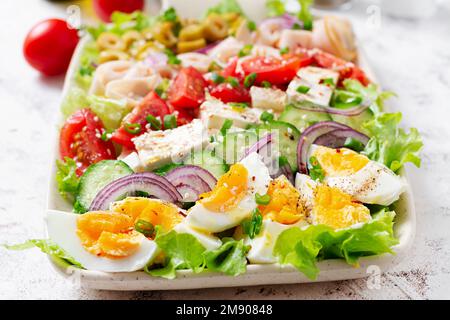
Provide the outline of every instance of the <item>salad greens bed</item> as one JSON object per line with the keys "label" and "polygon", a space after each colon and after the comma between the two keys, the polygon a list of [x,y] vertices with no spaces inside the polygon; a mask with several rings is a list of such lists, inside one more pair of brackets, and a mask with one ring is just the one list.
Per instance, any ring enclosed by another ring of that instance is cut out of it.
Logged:
{"label": "salad greens bed", "polygon": [[[108,187],[115,192],[114,184],[135,175],[148,179],[150,187],[126,192],[135,196],[153,196],[159,191],[163,200],[179,204],[184,210],[194,207],[199,195],[180,201],[178,191],[172,192],[171,177],[177,169],[190,168],[195,164],[192,159],[199,156],[205,160],[196,173],[188,172],[191,179],[201,177],[204,182],[211,178],[213,183],[200,192],[213,192],[216,180],[230,172],[230,165],[237,163],[244,153],[235,161],[229,161],[227,151],[238,148],[242,137],[259,152],[261,140],[270,143],[270,130],[280,130],[288,138],[280,138],[280,156],[276,160],[292,185],[297,171],[307,175],[316,183],[325,183],[326,171],[315,156],[303,159],[297,146],[313,126],[337,126],[332,133],[342,130],[350,133],[342,141],[332,134],[325,137],[326,145],[348,148],[389,169],[397,175],[408,161],[419,168],[420,162],[419,152],[423,145],[418,129],[401,129],[401,113],[384,112],[385,101],[396,95],[391,92],[384,92],[375,84],[370,82],[361,70],[356,66],[319,50],[319,58],[307,51],[301,52],[302,62],[328,69],[333,68],[319,63],[320,58],[333,58],[333,65],[347,65],[339,69],[339,84],[329,77],[319,84],[333,88],[328,106],[306,101],[290,101],[281,112],[262,111],[253,123],[235,131],[235,120],[226,119],[210,137],[211,150],[193,153],[181,163],[170,162],[154,167],[146,173],[139,173],[122,158],[118,160],[116,154],[132,151],[132,138],[144,133],[144,129],[171,131],[194,122],[200,103],[190,110],[179,108],[173,92],[174,80],[166,77],[155,89],[150,108],[168,108],[164,113],[146,113],[143,119],[138,119],[138,108],[123,97],[118,100],[92,91],[97,68],[110,59],[136,62],[148,61],[150,55],[157,57],[158,68],[162,65],[177,73],[183,71],[181,54],[194,51],[205,56],[215,47],[231,38],[237,37],[243,25],[255,34],[260,26],[249,20],[235,0],[224,0],[216,6],[208,9],[201,21],[188,26],[172,7],[154,18],[139,12],[128,14],[114,12],[111,23],[86,28],[91,37],[83,49],[70,89],[61,106],[62,113],[69,123],[79,123],[88,127],[92,124],[93,136],[85,140],[74,140],[72,136],[83,133],[74,129],[68,139],[70,148],[79,141],[98,140],[95,157],[103,161],[81,162],[80,158],[92,151],[83,145],[74,152],[70,150],[57,161],[56,178],[59,194],[74,205],[74,211],[81,214],[104,209],[106,193],[99,196]],[[316,279],[319,273],[317,262],[326,259],[342,258],[350,265],[357,266],[359,257],[395,252],[391,248],[398,243],[393,230],[395,214],[391,205],[367,204],[371,217],[369,221],[342,228],[313,223],[305,227],[285,228],[274,241],[272,254],[281,265],[292,265],[311,279]],[[245,273],[251,247],[245,239],[253,240],[263,231],[264,214],[256,208],[236,226],[242,234],[237,238],[235,227],[211,234],[222,242],[219,247],[209,248],[193,234],[177,232],[144,221],[134,228],[155,242],[161,253],[152,263],[144,266],[143,270],[150,275],[172,279],[176,277],[176,271],[188,269],[195,273],[210,270],[233,276]],[[270,79],[261,80],[261,72],[248,73],[242,78],[234,71],[230,72],[230,63],[220,63],[213,61],[201,81],[190,73],[185,74],[209,92],[201,101],[212,97],[239,113],[252,112],[250,94],[254,87],[290,92],[286,82],[277,83],[272,73]],[[289,25],[288,29],[314,32],[312,15],[309,10],[312,0],[299,1],[302,9],[294,15],[286,11],[285,0],[268,0],[267,4],[268,16]],[[82,264],[52,240],[33,239],[18,245],[4,245],[11,250],[21,250],[36,247],[50,256],[58,265],[83,268]],[[113,40],[136,37],[131,44],[113,52],[99,45],[106,33]],[[224,34],[219,36],[217,30],[208,31],[214,19],[226,21]],[[255,201],[260,207],[269,204],[272,199],[270,194],[255,194]],[[246,44],[237,54],[237,58],[252,58],[253,45]],[[284,64],[290,64],[289,48],[275,48]],[[296,88],[296,94],[307,95],[313,87],[301,85]],[[155,42],[155,33],[168,32],[167,37]],[[181,104],[187,105],[196,100],[183,97]],[[163,193],[156,187],[168,182]],[[234,97],[230,100],[224,93],[226,89]],[[198,186],[188,185],[186,190],[195,190]],[[205,37],[197,35],[199,29],[204,30]]]}

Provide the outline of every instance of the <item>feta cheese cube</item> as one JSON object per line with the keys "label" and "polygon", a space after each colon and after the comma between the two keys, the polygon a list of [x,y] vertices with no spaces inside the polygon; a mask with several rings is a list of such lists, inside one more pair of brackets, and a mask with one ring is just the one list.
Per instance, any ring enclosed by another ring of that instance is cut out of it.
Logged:
{"label": "feta cheese cube", "polygon": [[132,152],[120,160],[124,162],[135,172],[140,172],[144,171],[144,168],[137,153],[138,152]]}
{"label": "feta cheese cube", "polygon": [[285,92],[281,90],[277,89],[256,87],[257,86],[251,86],[250,93],[252,101],[252,106],[255,108],[270,110],[277,112],[283,111],[287,102],[287,96]]}
{"label": "feta cheese cube", "polygon": [[[326,85],[312,83],[303,79],[294,78],[290,83],[286,92],[288,97],[288,102],[295,102],[308,101],[315,104],[324,106],[328,106],[333,92],[333,89]],[[306,93],[302,93],[297,90],[301,86],[309,88],[309,89]]]}
{"label": "feta cheese cube", "polygon": [[162,131],[151,131],[133,139],[137,151],[141,162],[148,170],[152,170],[166,164],[173,162],[181,162],[192,150],[201,148],[208,143],[209,138],[201,121],[195,118],[191,123],[173,129]]}
{"label": "feta cheese cube", "polygon": [[328,79],[332,79],[334,84],[336,85],[338,81],[339,77],[339,73],[333,70],[322,68],[309,66],[309,67],[302,68],[296,73],[299,78],[315,84],[321,84],[323,80]]}
{"label": "feta cheese cube", "polygon": [[219,129],[223,126],[224,121],[228,119],[233,121],[233,126],[240,128],[246,128],[250,124],[257,123],[260,121],[259,118],[262,112],[260,109],[252,108],[245,108],[235,107],[231,105],[223,103],[219,100],[213,99],[204,102],[200,107],[200,116],[203,122],[207,129]]}

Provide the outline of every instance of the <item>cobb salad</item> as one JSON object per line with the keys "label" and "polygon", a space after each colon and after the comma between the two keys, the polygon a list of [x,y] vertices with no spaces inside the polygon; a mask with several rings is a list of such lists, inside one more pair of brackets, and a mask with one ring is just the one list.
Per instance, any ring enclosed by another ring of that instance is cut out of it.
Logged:
{"label": "cobb salad", "polygon": [[401,114],[384,112],[384,101],[394,94],[381,91],[357,64],[357,52],[350,24],[343,18],[332,17],[312,18],[305,0],[299,14],[290,14],[269,0],[270,17],[259,23],[250,20],[235,1],[228,0],[208,9],[201,20],[185,19],[171,7],[154,18],[139,12],[131,14],[114,13],[111,23],[91,28],[84,40],[69,91],[61,105],[65,120],[60,130],[56,178],[59,192],[73,207],[73,212],[50,210],[47,216],[48,239],[34,240],[8,248],[19,249],[37,246],[60,265],[107,272],[130,272],[142,270],[152,276],[175,278],[177,270],[188,269],[195,273],[213,271],[233,276],[245,273],[247,264],[290,264],[314,280],[320,271],[315,264],[318,260],[339,258],[356,267],[359,257],[393,252],[391,248],[398,242],[394,234],[395,212],[392,207],[405,190],[407,182],[399,173],[406,162],[420,166],[421,139],[416,129],[404,130],[399,127]]}

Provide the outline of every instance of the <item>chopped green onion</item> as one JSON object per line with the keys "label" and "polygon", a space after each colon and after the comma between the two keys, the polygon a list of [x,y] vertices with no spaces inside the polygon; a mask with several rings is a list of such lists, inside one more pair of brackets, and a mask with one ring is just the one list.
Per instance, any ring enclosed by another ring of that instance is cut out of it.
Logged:
{"label": "chopped green onion", "polygon": [[301,25],[297,23],[294,23],[292,27],[293,30],[298,30],[302,29]]}
{"label": "chopped green onion", "polygon": [[274,119],[274,115],[271,113],[267,111],[263,111],[260,116],[260,120],[264,122],[271,121]]}
{"label": "chopped green onion", "polygon": [[178,58],[172,50],[166,48],[164,51],[168,58],[168,63],[173,65],[177,65],[181,64],[181,60],[179,59]]}
{"label": "chopped green onion", "polygon": [[334,86],[335,84],[333,78],[325,78],[327,79],[323,79],[322,82],[324,84],[330,86]]}
{"label": "chopped green onion", "polygon": [[360,141],[356,139],[351,137],[347,137],[344,143],[344,147],[351,149],[357,152],[360,152],[365,149],[365,148],[364,144]]}
{"label": "chopped green onion", "polygon": [[318,181],[323,181],[325,177],[325,174],[323,169],[315,156],[311,156],[309,160],[308,165],[309,174],[313,180]]}
{"label": "chopped green onion", "polygon": [[252,49],[253,49],[253,45],[249,44],[245,45],[244,46],[239,52],[238,55],[239,57],[243,57],[248,55],[250,54]]}
{"label": "chopped green onion", "polygon": [[239,87],[239,82],[237,78],[233,77],[227,77],[226,81],[234,88],[235,88]]}
{"label": "chopped green onion", "polygon": [[272,84],[268,81],[262,81],[261,85],[265,88],[271,88],[272,86]]}
{"label": "chopped green onion", "polygon": [[214,61],[209,65],[208,70],[209,72],[221,70],[222,68]]}
{"label": "chopped green onion", "polygon": [[145,237],[149,238],[154,236],[155,232],[155,228],[153,224],[145,220],[139,219],[135,224],[134,228],[135,228],[136,231],[142,233]]}
{"label": "chopped green onion", "polygon": [[162,126],[161,125],[161,121],[159,119],[152,115],[147,115],[146,117],[146,121],[150,124],[151,128],[155,129],[156,130],[160,130]]}
{"label": "chopped green onion", "polygon": [[102,133],[101,138],[104,141],[109,141],[111,137],[111,133],[114,131],[111,130],[106,130]]}
{"label": "chopped green onion", "polygon": [[257,27],[255,22],[253,21],[248,21],[247,24],[247,28],[251,31],[255,31]]}
{"label": "chopped green onion", "polygon": [[265,195],[261,195],[258,193],[256,193],[255,196],[255,200],[257,204],[261,205],[265,205],[269,204],[271,199],[270,195],[266,194]]}
{"label": "chopped green onion", "polygon": [[289,49],[288,47],[284,47],[279,50],[280,54],[283,54],[281,55],[289,53]]}
{"label": "chopped green onion", "polygon": [[240,108],[244,109],[249,107],[249,104],[244,102],[238,103],[240,102],[232,102],[227,104],[229,105],[236,108]]}
{"label": "chopped green onion", "polygon": [[138,134],[140,133],[142,128],[141,129],[141,124],[137,123],[125,123],[124,126],[124,128],[128,133],[133,134]]}
{"label": "chopped green onion", "polygon": [[301,85],[295,90],[298,92],[302,94],[305,94],[309,92],[310,88],[311,87]]}
{"label": "chopped green onion", "polygon": [[262,224],[263,218],[259,210],[257,208],[253,210],[252,215],[250,219],[246,219],[242,224],[243,233],[247,235],[252,239],[257,235],[260,233]]}
{"label": "chopped green onion", "polygon": [[217,84],[223,83],[225,80],[225,78],[217,73],[216,74],[215,72],[211,74],[211,78],[214,83]]}
{"label": "chopped green onion", "polygon": [[174,114],[167,114],[169,115],[165,115],[163,121],[164,125],[164,129],[173,129],[177,127],[177,120]]}
{"label": "chopped green onion", "polygon": [[256,73],[252,73],[248,75],[247,75],[244,80],[244,85],[246,88],[250,88],[254,83],[257,77],[257,75]]}
{"label": "chopped green onion", "polygon": [[233,123],[233,121],[229,119],[226,119],[223,124],[220,130],[220,134],[221,132],[222,136],[225,136],[228,130],[232,127]]}

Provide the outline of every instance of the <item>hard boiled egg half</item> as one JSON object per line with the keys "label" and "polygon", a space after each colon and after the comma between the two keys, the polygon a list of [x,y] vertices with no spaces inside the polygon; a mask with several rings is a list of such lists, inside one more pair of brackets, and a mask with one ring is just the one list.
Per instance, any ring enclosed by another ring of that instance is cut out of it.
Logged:
{"label": "hard boiled egg half", "polygon": [[266,193],[271,180],[268,169],[264,164],[260,156],[256,153],[251,153],[241,161],[231,166],[229,171],[220,178],[213,190],[200,196],[200,200],[188,211],[188,215],[186,219],[186,224],[197,230],[208,233],[217,233],[234,227],[238,225],[245,219],[251,216],[253,210],[257,208],[255,197],[256,193],[262,194]]}
{"label": "hard boiled egg half", "polygon": [[338,188],[344,192],[351,195],[357,200],[363,203],[371,204],[375,204],[387,206],[398,200],[400,196],[406,189],[406,183],[404,179],[398,176],[388,168],[382,164],[368,159],[365,155],[360,154],[352,150],[345,148],[334,149],[322,146],[312,145],[310,152],[310,157],[314,155],[324,172],[325,176],[324,182],[329,186]]}
{"label": "hard boiled egg half", "polygon": [[159,253],[157,246],[151,237],[147,238],[143,233],[137,231],[137,223],[143,221],[154,226],[160,225],[164,230],[170,230],[184,219],[179,208],[172,204],[155,199],[143,198],[127,198],[121,201],[111,204],[111,211],[101,211],[89,212],[81,215],[56,211],[50,211],[47,216],[47,228],[49,237],[86,269],[107,272],[129,272],[139,270],[155,259]]}

